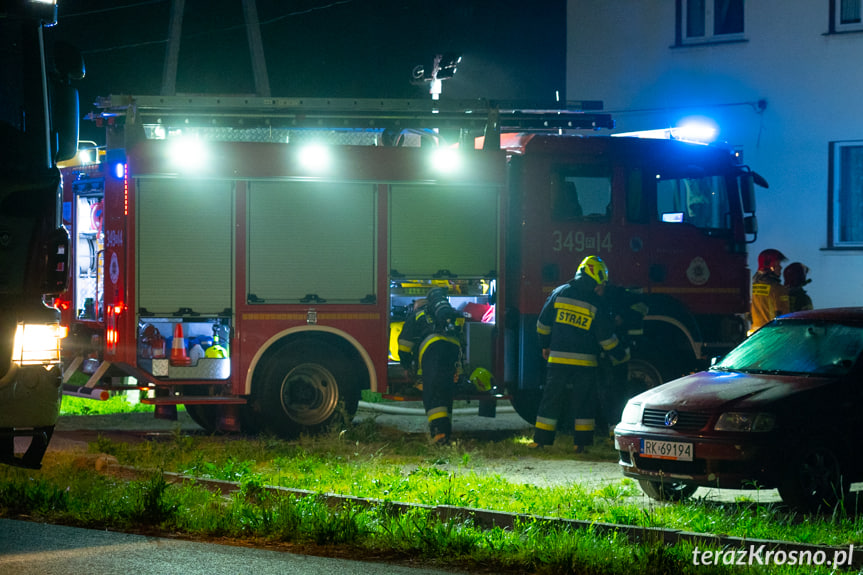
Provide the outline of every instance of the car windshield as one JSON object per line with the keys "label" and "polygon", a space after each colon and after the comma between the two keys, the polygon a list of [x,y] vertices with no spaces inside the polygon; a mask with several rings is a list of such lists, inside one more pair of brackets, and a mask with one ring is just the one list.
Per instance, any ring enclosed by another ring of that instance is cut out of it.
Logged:
{"label": "car windshield", "polygon": [[733,350],[710,369],[760,373],[785,373],[823,375],[844,375],[854,367],[863,349],[863,327],[823,322],[777,321],[762,328]]}

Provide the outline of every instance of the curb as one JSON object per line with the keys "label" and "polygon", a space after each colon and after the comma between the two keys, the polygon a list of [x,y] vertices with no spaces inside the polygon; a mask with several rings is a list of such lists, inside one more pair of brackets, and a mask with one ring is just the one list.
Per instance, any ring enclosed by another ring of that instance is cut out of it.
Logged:
{"label": "curb", "polygon": [[[863,568],[863,550],[856,550],[853,545],[842,547],[773,540],[747,538],[653,527],[647,527],[522,514],[447,505],[435,506],[317,492],[309,490],[265,485],[262,490],[275,494],[288,494],[300,497],[315,496],[322,498],[331,507],[339,507],[349,503],[363,508],[384,507],[402,514],[415,509],[424,509],[435,513],[441,521],[459,521],[470,520],[478,527],[484,529],[500,528],[512,530],[517,522],[538,521],[550,526],[556,526],[574,529],[591,529],[601,534],[617,533],[623,535],[632,543],[662,540],[666,545],[686,542],[701,546],[712,546],[721,550],[715,552],[715,564],[727,564],[720,560],[719,553],[725,555],[730,551],[732,560],[741,556],[734,553],[750,549],[748,565],[753,565],[751,551],[784,552],[786,557],[816,557],[820,554],[825,557],[847,556],[844,562],[836,568]],[[239,482],[194,477],[171,472],[160,472],[166,482],[172,484],[195,484],[213,492],[228,494],[242,490]],[[114,458],[107,456],[112,460],[102,467],[102,471],[122,479],[133,480],[159,473],[159,470],[144,470],[127,466],[118,466]]]}

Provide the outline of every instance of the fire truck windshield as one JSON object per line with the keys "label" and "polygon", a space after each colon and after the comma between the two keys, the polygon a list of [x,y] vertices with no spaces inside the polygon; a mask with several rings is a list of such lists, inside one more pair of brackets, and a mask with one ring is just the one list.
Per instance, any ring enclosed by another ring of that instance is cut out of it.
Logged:
{"label": "fire truck windshield", "polygon": [[657,178],[657,199],[658,219],[664,222],[677,223],[687,223],[701,229],[730,229],[731,220],[728,216],[729,211],[725,176],[708,176],[704,177]]}

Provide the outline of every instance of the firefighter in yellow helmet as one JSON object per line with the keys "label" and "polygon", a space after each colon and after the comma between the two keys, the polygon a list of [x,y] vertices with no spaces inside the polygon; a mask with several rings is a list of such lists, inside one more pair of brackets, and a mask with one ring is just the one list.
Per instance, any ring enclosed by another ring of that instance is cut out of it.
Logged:
{"label": "firefighter in yellow helmet", "polygon": [[615,363],[628,360],[629,350],[619,343],[610,315],[606,310],[602,296],[608,280],[608,267],[598,256],[588,256],[580,263],[573,279],[569,282],[556,288],[549,296],[538,318],[537,329],[543,356],[547,362],[547,377],[535,424],[534,441],[529,447],[538,448],[553,443],[559,421],[568,405],[574,417],[574,438],[575,450],[577,454],[593,443],[599,374],[598,361],[600,353],[605,352]]}
{"label": "firefighter in yellow helmet", "polygon": [[412,312],[407,318],[399,336],[398,345],[400,363],[410,373],[422,378],[422,399],[428,420],[432,443],[444,444],[449,442],[452,429],[451,415],[455,382],[461,349],[460,336],[465,316],[451,307],[447,297],[447,288],[439,287],[430,290],[424,300],[418,300]]}
{"label": "firefighter in yellow helmet", "polygon": [[758,269],[752,279],[751,306],[751,323],[749,334],[753,333],[765,324],[771,321],[776,317],[789,313],[790,309],[788,291],[781,281],[782,263],[788,258],[777,249],[764,249],[758,256]]}

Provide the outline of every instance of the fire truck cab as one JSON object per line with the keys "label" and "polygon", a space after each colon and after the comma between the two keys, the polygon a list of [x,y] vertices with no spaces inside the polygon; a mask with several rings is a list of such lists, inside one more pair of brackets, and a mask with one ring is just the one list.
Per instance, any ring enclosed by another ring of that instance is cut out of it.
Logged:
{"label": "fire truck cab", "polygon": [[27,468],[40,468],[61,408],[60,341],[65,335],[53,297],[66,290],[69,235],[60,222],[60,173],[55,163],[75,155],[78,138],[78,94],[71,81],[83,78],[84,68],[80,52],[72,46],[55,43],[53,51],[46,40],[57,21],[57,1],[9,0],[0,9],[0,184],[0,463]]}
{"label": "fire truck cab", "polygon": [[224,97],[151,97],[111,96],[89,117],[107,127],[103,161],[65,169],[64,208],[72,234],[72,264],[66,314],[73,331],[64,350],[66,393],[95,397],[126,387],[143,388],[160,416],[182,404],[206,430],[268,430],[286,437],[325,429],[341,413],[353,414],[365,388],[397,399],[407,397],[408,385],[393,344],[407,309],[433,286],[447,286],[452,306],[467,313],[462,372],[485,367],[495,379],[493,391],[467,394],[493,416],[495,402],[505,395],[528,422],[534,418],[544,376],[535,334],[536,316],[551,289],[570,279],[583,256],[595,254],[609,262],[613,282],[644,293],[652,309],[632,373],[648,386],[690,369],[743,338],[749,290],[745,243],[754,230],[753,175],[726,151],[682,142],[562,135],[573,130],[612,128],[612,118],[595,110],[527,112],[482,102],[351,101]]}

